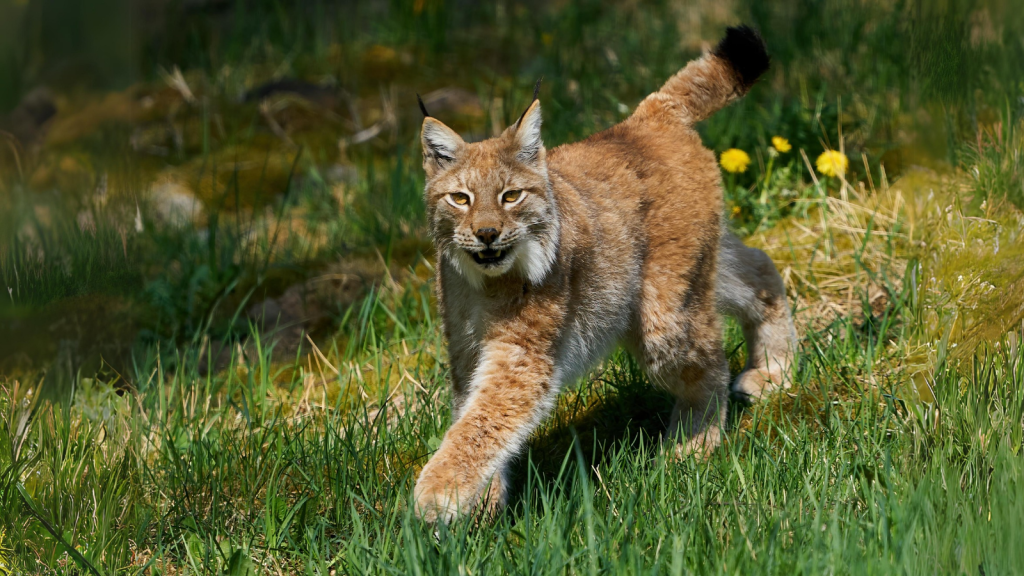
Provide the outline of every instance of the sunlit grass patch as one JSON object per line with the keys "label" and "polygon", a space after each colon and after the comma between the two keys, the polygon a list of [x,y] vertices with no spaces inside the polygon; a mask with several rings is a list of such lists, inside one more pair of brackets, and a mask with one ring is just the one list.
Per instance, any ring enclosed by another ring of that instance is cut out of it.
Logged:
{"label": "sunlit grass patch", "polygon": [[916,190],[907,205],[909,231],[912,239],[911,252],[918,261],[911,275],[916,306],[911,317],[912,341],[923,344],[930,358],[968,360],[982,344],[998,341],[1003,335],[1016,331],[1024,320],[1024,311],[1020,304],[1024,295],[1024,240],[1020,232],[1024,217],[1019,208],[1007,201],[1004,190],[973,188],[974,198],[968,194],[968,183],[962,179],[942,179],[923,175],[905,179],[904,188]]}

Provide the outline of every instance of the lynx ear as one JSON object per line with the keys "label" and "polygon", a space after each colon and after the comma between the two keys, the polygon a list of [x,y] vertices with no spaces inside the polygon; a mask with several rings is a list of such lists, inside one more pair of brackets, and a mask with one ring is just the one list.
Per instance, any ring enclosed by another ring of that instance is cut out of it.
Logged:
{"label": "lynx ear", "polygon": [[421,139],[423,150],[423,167],[430,175],[453,164],[462,152],[465,146],[465,142],[456,132],[432,117],[426,117],[423,121],[421,133]]}
{"label": "lynx ear", "polygon": [[540,102],[536,98],[514,126],[513,141],[516,148],[516,159],[520,162],[527,164],[534,164],[542,160],[544,153],[544,148],[541,136],[541,126],[542,122]]}

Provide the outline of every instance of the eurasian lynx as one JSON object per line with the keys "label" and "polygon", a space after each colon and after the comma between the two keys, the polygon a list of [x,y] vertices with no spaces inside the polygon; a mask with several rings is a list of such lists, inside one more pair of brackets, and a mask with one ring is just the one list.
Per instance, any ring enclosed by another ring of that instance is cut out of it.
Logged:
{"label": "eurasian lynx", "polygon": [[419,477],[414,494],[417,514],[428,521],[449,521],[483,504],[492,508],[504,506],[507,490],[506,469],[535,427],[551,410],[562,384],[574,381],[620,343],[633,353],[653,383],[677,397],[667,437],[677,454],[707,453],[720,443],[729,389],[729,372],[723,348],[720,311],[737,317],[746,336],[748,363],[733,385],[736,391],[756,398],[786,383],[797,341],[782,281],[770,258],[722,230],[723,202],[720,173],[713,153],[704,148],[693,125],[745,94],[770,63],[764,44],[756,30],[732,27],[713,51],[692,62],[641,103],[628,119],[583,141],[546,151],[541,138],[541,106],[536,98],[519,120],[498,137],[471,144],[427,113],[422,126],[427,214],[437,253],[437,290],[449,349],[453,393],[452,426]]}

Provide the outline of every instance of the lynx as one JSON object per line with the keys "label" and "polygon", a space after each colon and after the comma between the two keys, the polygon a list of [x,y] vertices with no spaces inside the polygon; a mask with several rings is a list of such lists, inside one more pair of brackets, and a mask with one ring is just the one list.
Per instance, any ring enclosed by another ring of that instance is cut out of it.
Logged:
{"label": "lynx", "polygon": [[576,380],[619,344],[631,352],[652,382],[677,398],[664,442],[676,455],[707,454],[721,442],[730,384],[719,313],[737,317],[746,338],[748,364],[732,385],[735,392],[757,398],[787,383],[797,341],[782,280],[769,256],[724,231],[721,176],[713,153],[704,147],[693,125],[745,94],[770,64],[764,43],[757,31],[745,26],[730,28],[714,50],[693,61],[642,102],[628,119],[583,141],[546,150],[541,137],[541,107],[537,95],[519,120],[495,138],[472,144],[423,110],[422,138],[426,209],[437,256],[437,292],[450,358],[453,423],[419,477],[414,490],[415,512],[427,522],[449,522],[482,506],[493,511],[505,505],[508,489],[507,467],[535,428],[551,410],[561,387]]}

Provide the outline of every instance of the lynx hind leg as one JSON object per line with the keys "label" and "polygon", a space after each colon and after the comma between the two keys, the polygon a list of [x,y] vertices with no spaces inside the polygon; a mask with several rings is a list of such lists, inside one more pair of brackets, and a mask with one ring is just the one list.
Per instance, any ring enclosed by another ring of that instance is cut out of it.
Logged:
{"label": "lynx hind leg", "polygon": [[763,251],[745,246],[734,234],[725,232],[722,237],[716,294],[719,310],[739,321],[746,341],[747,364],[733,384],[733,390],[750,398],[760,398],[777,389],[790,387],[790,374],[797,346],[797,337],[787,300],[783,281],[771,259]]}
{"label": "lynx hind leg", "polygon": [[706,458],[721,444],[726,419],[728,388],[728,368],[724,354],[705,356],[701,362],[687,364],[672,370],[662,370],[651,376],[658,384],[666,387],[676,398],[669,425],[666,440],[674,445],[675,456],[680,458],[690,455]]}
{"label": "lynx hind leg", "polygon": [[724,429],[728,395],[728,366],[722,347],[722,334],[719,314],[715,308],[714,277],[715,255],[703,253],[690,258],[693,268],[681,276],[689,281],[680,282],[680,275],[668,273],[681,258],[667,263],[657,259],[648,262],[641,299],[635,340],[631,343],[651,382],[671,393],[676,399],[665,441],[680,457],[692,454],[706,456],[721,443]]}

